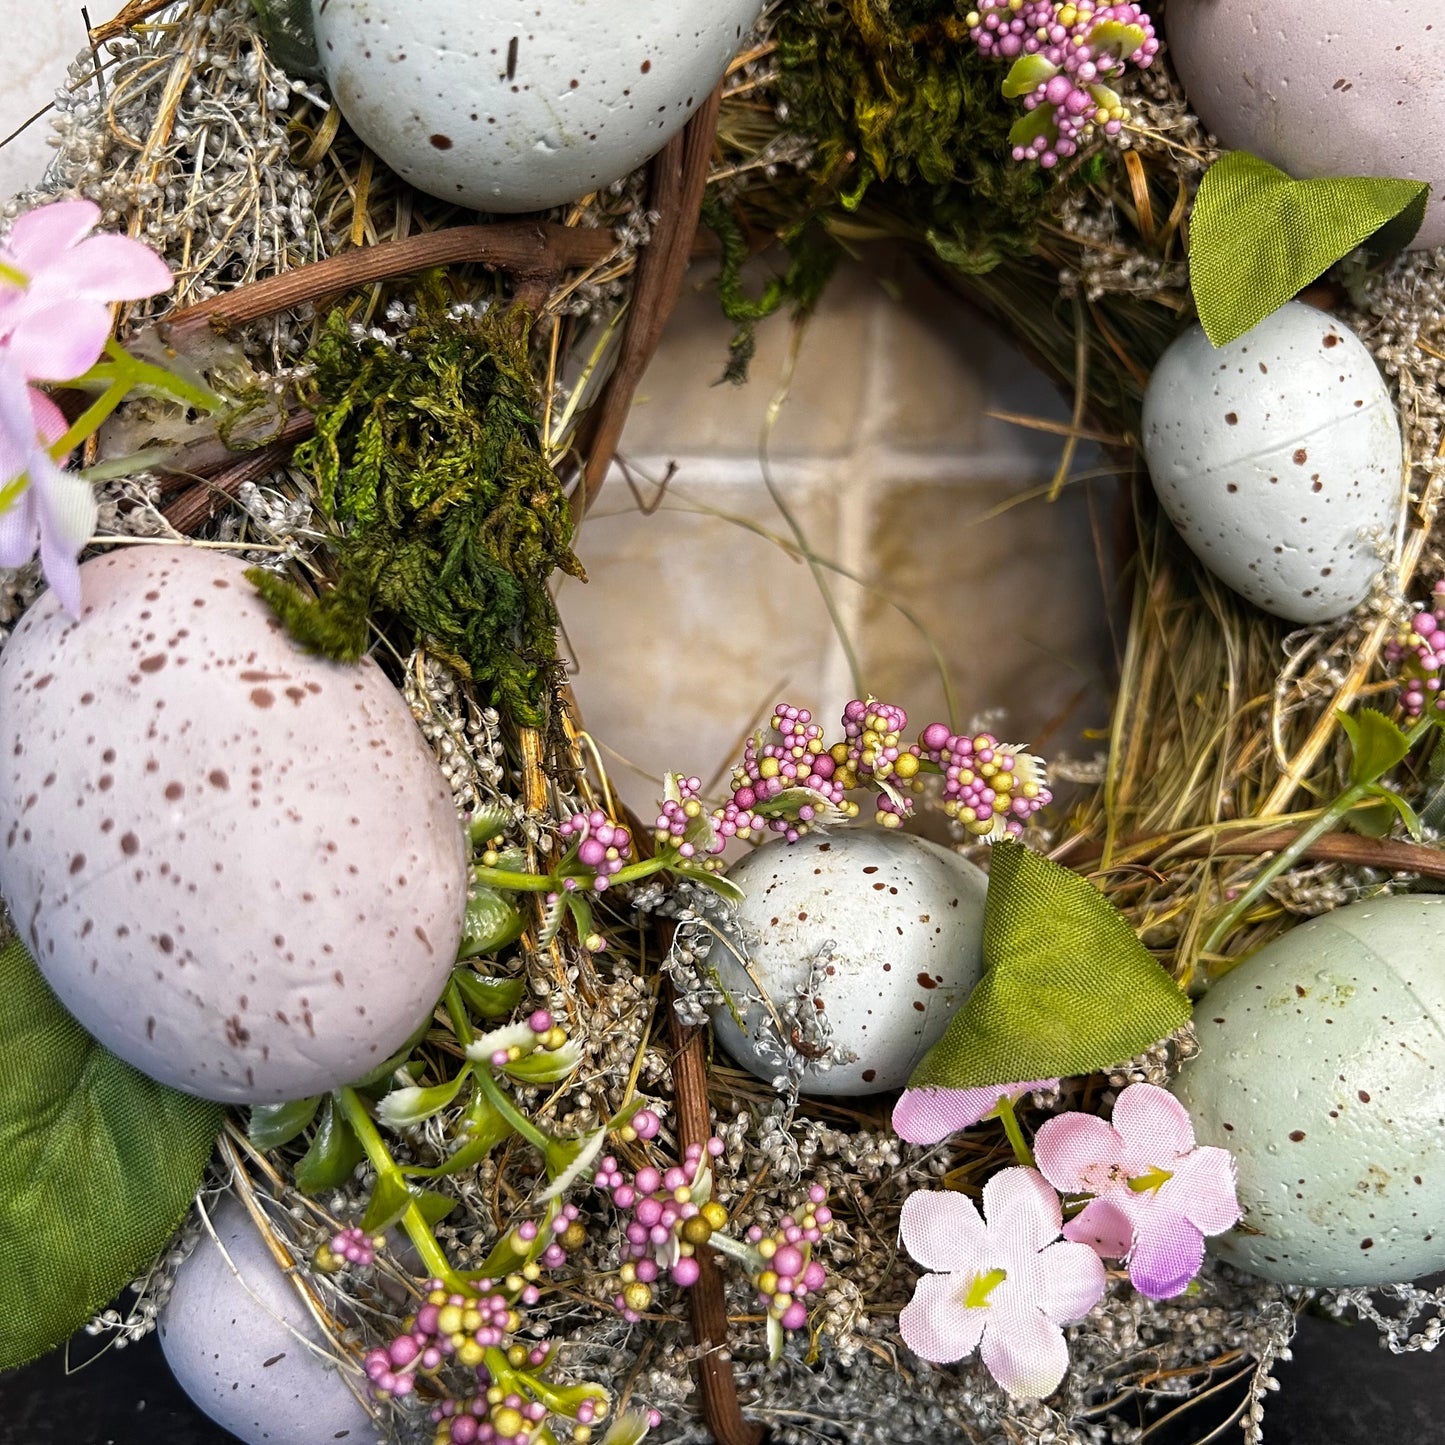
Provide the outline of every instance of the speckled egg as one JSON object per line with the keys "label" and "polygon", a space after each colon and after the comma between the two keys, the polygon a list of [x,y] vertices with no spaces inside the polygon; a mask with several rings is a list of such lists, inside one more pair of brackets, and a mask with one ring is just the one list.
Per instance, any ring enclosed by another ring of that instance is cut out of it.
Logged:
{"label": "speckled egg", "polygon": [[1200,1143],[1227,1147],[1237,1158],[1243,1227],[1212,1242],[1226,1260],[1272,1280],[1303,1285],[1358,1285],[1409,1280],[1445,1267],[1445,898],[1399,896],[1351,904],[1296,927],[1227,974],[1196,1004],[1195,1021],[1203,1052],[1176,1081],[1175,1092],[1191,1113]]}
{"label": "speckled egg", "polygon": [[[201,1411],[248,1445],[370,1445],[385,1437],[343,1375],[326,1360],[330,1349],[302,1299],[274,1260],[241,1202],[229,1196],[211,1214],[215,1238],[205,1235],[177,1273],[172,1294],[158,1317],[157,1329],[163,1353],[180,1386]],[[362,1395],[366,1385],[358,1372],[352,1379]]]}
{"label": "speckled egg", "polygon": [[876,827],[809,833],[795,843],[770,843],[739,861],[728,875],[746,894],[730,933],[707,954],[739,1017],[725,1003],[710,1011],[717,1042],[737,1063],[765,1080],[782,1074],[779,1023],[812,1050],[824,1046],[813,1030],[823,1020],[836,1060],[827,1069],[811,1062],[803,1072],[801,1090],[811,1095],[861,1095],[901,1087],[982,974],[982,923],[987,881],[985,873],[947,849],[910,835]]}
{"label": "speckled egg", "polygon": [[1384,7],[1347,0],[1187,0],[1169,6],[1165,16],[1169,56],[1182,80],[1190,104],[1224,147],[1252,152],[1299,179],[1359,175],[1411,178],[1431,182],[1435,193],[1413,247],[1432,248],[1445,244],[1445,102],[1438,81],[1445,68],[1445,19],[1437,0],[1392,0]]}
{"label": "speckled egg", "polygon": [[1222,581],[1262,609],[1301,624],[1341,617],[1365,598],[1389,554],[1402,493],[1404,465],[1398,417],[1387,387],[1369,352],[1351,330],[1315,308],[1292,301],[1226,347],[1215,349],[1197,325],[1178,338],[1162,356],[1150,380],[1144,403],[1142,446],[1161,505],[1196,556]]}
{"label": "speckled egg", "polygon": [[40,968],[67,1008],[105,1045],[144,1072],[181,1090],[228,1102],[275,1102],[316,1094],[355,1079],[398,1048],[430,1012],[448,977],[460,936],[467,889],[466,847],[448,789],[400,695],[374,664],[341,665],[300,652],[246,579],[244,563],[207,548],[145,546],[117,549],[82,566],[83,616],[72,622],[48,593],[23,617],[0,657],[0,889]]}
{"label": "speckled egg", "polygon": [[484,211],[509,212],[538,210],[573,201],[626,175],[663,147],[711,93],[760,10],[762,0],[312,0],[319,56],[336,101],[353,129],[406,181],[439,198]]}

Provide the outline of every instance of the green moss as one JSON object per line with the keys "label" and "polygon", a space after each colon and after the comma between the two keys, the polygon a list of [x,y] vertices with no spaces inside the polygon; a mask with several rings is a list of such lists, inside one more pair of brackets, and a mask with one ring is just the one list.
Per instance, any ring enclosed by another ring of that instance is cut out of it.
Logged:
{"label": "green moss", "polygon": [[888,213],[894,233],[926,237],[946,262],[977,274],[1033,251],[1041,222],[1056,201],[1060,184],[1034,166],[1013,161],[1007,134],[1017,114],[999,91],[1006,69],[976,53],[963,18],[968,6],[949,0],[802,0],[785,10],[777,30],[781,93],[790,106],[790,124],[817,142],[814,175],[823,193],[819,208],[868,209]]}
{"label": "green moss", "polygon": [[582,569],[570,549],[571,512],[555,475],[541,455],[527,342],[530,318],[525,312],[496,310],[474,320],[453,320],[438,282],[425,287],[417,323],[393,345],[353,338],[343,317],[334,315],[308,359],[314,370],[308,402],[317,414],[317,434],[297,452],[297,462],[313,472],[322,510],[337,526],[335,586],[313,599],[271,573],[255,572],[252,579],[302,645],[337,659],[354,660],[366,650],[373,628],[399,629],[407,643],[424,642],[520,722],[536,726],[543,720],[556,666],[556,615],[546,584],[557,568],[581,577]]}

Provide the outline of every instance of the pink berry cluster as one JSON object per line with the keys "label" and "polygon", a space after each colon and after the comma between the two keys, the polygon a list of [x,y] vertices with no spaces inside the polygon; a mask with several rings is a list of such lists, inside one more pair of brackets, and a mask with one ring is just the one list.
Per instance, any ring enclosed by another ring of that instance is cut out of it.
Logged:
{"label": "pink berry cluster", "polygon": [[[590,886],[597,891],[605,891],[611,877],[622,869],[631,855],[632,839],[628,828],[613,823],[603,811],[595,809],[587,813],[577,812],[563,821],[558,830],[562,837],[573,839],[573,858],[591,875]],[[588,880],[567,875],[562,881],[564,888],[575,889]]]}
{"label": "pink berry cluster", "polygon": [[970,834],[989,840],[1021,833],[1026,820],[1053,800],[1040,761],[1023,749],[1000,743],[992,734],[956,735],[940,722],[924,728],[912,754],[937,767],[944,777],[943,810],[959,821]]}
{"label": "pink berry cluster", "polygon": [[1006,95],[1021,96],[1026,110],[1036,118],[1026,118],[1015,130],[1015,160],[1037,160],[1045,169],[1074,154],[1099,130],[1108,136],[1117,134],[1128,114],[1119,96],[1106,82],[1120,78],[1127,64],[1147,68],[1160,47],[1150,18],[1137,3],[1096,4],[1094,0],[981,0],[965,20],[981,53],[1015,63],[1005,87]]}
{"label": "pink berry cluster", "polygon": [[665,1269],[674,1284],[687,1289],[697,1282],[701,1269],[695,1254],[727,1220],[726,1210],[708,1200],[710,1188],[709,1160],[723,1152],[723,1141],[713,1136],[705,1145],[691,1144],[686,1149],[683,1164],[661,1169],[647,1164],[629,1178],[613,1155],[602,1158],[593,1179],[597,1187],[610,1195],[612,1203],[626,1221],[623,1229],[627,1256],[618,1271],[614,1305],[627,1320],[637,1322],[653,1300],[653,1286]]}
{"label": "pink berry cluster", "polygon": [[744,809],[764,806],[795,790],[815,796],[816,801],[804,798],[766,818],[766,827],[782,834],[789,841],[795,841],[823,808],[849,813],[845,788],[836,777],[837,765],[823,740],[823,729],[813,722],[810,711],[779,702],[768,725],[778,736],[776,741],[765,740],[762,734],[755,734],[746,745],[743,761],[732,775],[733,802]]}
{"label": "pink berry cluster", "polygon": [[[423,1306],[406,1323],[402,1332],[386,1346],[369,1351],[362,1362],[374,1395],[380,1398],[404,1396],[414,1391],[417,1373],[435,1373],[450,1359],[470,1368],[482,1367],[488,1349],[501,1347],[520,1324],[520,1318],[510,1299],[485,1280],[479,1283],[480,1294],[474,1298],[458,1293],[449,1293],[440,1280],[427,1281]],[[520,1292],[523,1303],[534,1303],[540,1293],[530,1283]],[[544,1363],[545,1354],[534,1364]]]}
{"label": "pink berry cluster", "polygon": [[762,1304],[787,1332],[805,1328],[808,1312],[806,1297],[817,1293],[826,1281],[826,1270],[811,1254],[813,1249],[832,1229],[832,1213],[826,1204],[826,1192],[821,1185],[812,1185],[807,1203],[796,1216],[785,1215],[774,1232],[767,1235],[756,1225],[748,1230],[747,1240],[763,1263],[752,1275]]}
{"label": "pink berry cluster", "polygon": [[1419,607],[1409,625],[1386,644],[1385,661],[1397,668],[1401,687],[1399,707],[1406,719],[1412,721],[1422,717],[1428,707],[1435,712],[1445,713],[1445,697],[1441,696],[1442,675],[1445,671],[1445,580],[1435,583],[1431,601]]}
{"label": "pink berry cluster", "polygon": [[700,778],[675,775],[671,782],[677,795],[664,800],[655,824],[654,835],[658,845],[675,847],[682,858],[691,859],[701,854],[714,856],[722,852],[730,838],[748,839],[760,821],[748,808],[740,805],[734,797],[708,817],[700,796],[702,784]]}
{"label": "pink berry cluster", "polygon": [[349,1264],[358,1268],[368,1268],[374,1263],[376,1252],[384,1242],[380,1236],[368,1236],[359,1227],[351,1226],[342,1229],[316,1251],[315,1265],[326,1273],[335,1273]]}

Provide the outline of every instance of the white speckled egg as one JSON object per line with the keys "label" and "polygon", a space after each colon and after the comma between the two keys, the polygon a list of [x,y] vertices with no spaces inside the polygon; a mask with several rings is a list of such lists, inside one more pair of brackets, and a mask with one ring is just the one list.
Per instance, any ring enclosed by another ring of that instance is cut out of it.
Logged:
{"label": "white speckled egg", "polygon": [[323,1092],[354,1079],[394,1052],[429,1014],[448,977],[460,936],[467,889],[466,847],[449,791],[400,695],[374,664],[342,665],[300,652],[244,577],[244,563],[207,548],[125,547],[83,565],[83,617],[72,622],[48,593],[25,615],[0,656],[0,886],[17,927],[62,1003],[104,1044],[145,1073],[185,1091],[228,1102],[275,1102]]}
{"label": "white speckled egg", "polygon": [[1212,1242],[1221,1257],[1269,1279],[1304,1285],[1356,1285],[1409,1280],[1445,1267],[1445,898],[1399,896],[1352,904],[1301,924],[1225,975],[1195,1006],[1195,1022],[1203,1052],[1183,1070],[1174,1090],[1194,1119],[1199,1143],[1228,1147],[1237,1158],[1243,1227]]}
{"label": "white speckled egg", "polygon": [[[328,1346],[307,1308],[273,1258],[240,1201],[230,1196],[211,1213],[216,1239],[206,1234],[178,1271],[171,1296],[157,1319],[161,1348],[178,1383],[201,1411],[248,1445],[370,1445],[384,1436],[338,1369],[327,1363]],[[366,1387],[358,1372],[354,1378],[359,1391]]]}
{"label": "white speckled egg", "polygon": [[486,212],[538,211],[577,199],[626,175],[664,146],[710,94],[761,8],[762,0],[313,0],[318,52],[336,101],[353,129],[407,182],[440,198]]}
{"label": "white speckled egg", "polygon": [[1225,147],[1250,151],[1299,179],[1356,175],[1402,177],[1431,182],[1435,191],[1413,249],[1445,245],[1445,102],[1438,80],[1445,67],[1445,22],[1438,0],[1391,0],[1383,7],[1346,0],[1186,0],[1169,6],[1165,17],[1169,56],[1182,79],[1190,105]]}
{"label": "white speckled egg", "polygon": [[1292,301],[1225,348],[1214,348],[1197,325],[1178,338],[1162,356],[1149,382],[1143,409],[1143,449],[1161,505],[1196,556],[1222,581],[1262,609],[1302,624],[1342,617],[1366,597],[1389,552],[1403,487],[1403,454],[1398,417],[1386,385],[1368,351],[1350,329],[1313,307]]}
{"label": "white speckled egg", "polygon": [[[831,1029],[830,1043],[848,1062],[807,1066],[801,1091],[815,1095],[861,1095],[901,1087],[926,1050],[937,1040],[982,973],[982,924],[987,875],[956,854],[917,837],[877,827],[809,833],[795,843],[769,843],[738,862],[727,876],[745,891],[733,934],[710,949],[708,960],[741,1016],[741,1024],[725,1004],[710,1011],[717,1041],[736,1062],[764,1080],[782,1073],[776,1015],[786,1020],[813,975],[815,985],[800,1007],[820,1009]],[[733,950],[749,957],[751,977]]]}

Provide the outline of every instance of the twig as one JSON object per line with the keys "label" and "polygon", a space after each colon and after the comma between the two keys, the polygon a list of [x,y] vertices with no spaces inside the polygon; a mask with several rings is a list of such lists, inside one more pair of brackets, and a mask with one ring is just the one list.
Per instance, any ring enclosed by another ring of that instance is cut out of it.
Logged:
{"label": "twig", "polygon": [[658,344],[666,322],[675,306],[696,233],[714,144],[721,93],[720,85],[652,163],[650,208],[659,214],[649,244],[638,254],[635,285],[617,360],[605,394],[587,421],[583,483],[576,502],[579,515],[590,508],[607,475],[639,381]]}
{"label": "twig", "polygon": [[115,17],[91,29],[89,34],[92,47],[119,36],[132,26],[138,24],[169,5],[173,0],[130,0]]}
{"label": "twig", "polygon": [[232,466],[219,472],[209,480],[188,489],[162,512],[166,521],[179,532],[189,535],[210,519],[245,483],[257,480],[289,461],[300,435],[251,452],[231,454],[239,458]]}
{"label": "twig", "polygon": [[470,262],[506,271],[523,280],[553,275],[570,268],[596,265],[616,249],[616,242],[607,232],[536,221],[451,227],[354,250],[240,287],[179,311],[156,325],[161,338],[180,349],[187,337],[207,329],[227,329],[327,296],[434,267]]}
{"label": "twig", "polygon": [[[688,1293],[694,1336],[706,1349],[696,1364],[706,1423],[718,1445],[759,1445],[764,1433],[762,1427],[742,1416],[731,1359],[726,1349],[728,1326],[722,1276],[712,1252],[703,1248],[695,1256],[701,1273]],[[692,1143],[704,1148],[711,1133],[706,1072],[704,1031],[682,1024],[675,1011],[671,986],[664,990],[662,1006],[667,1014],[675,1053],[672,1069],[679,1141],[684,1149]]]}

